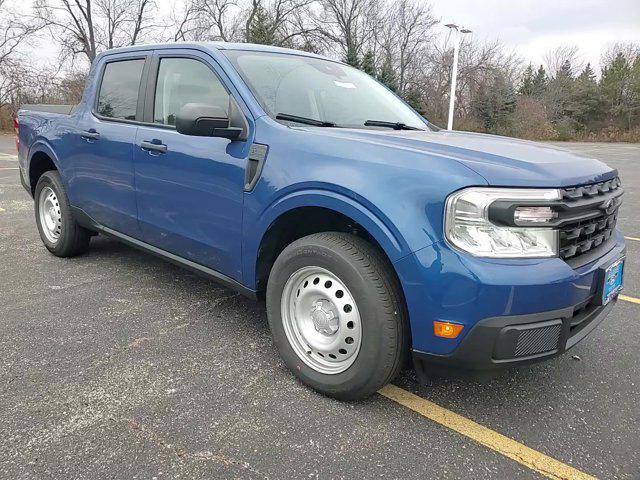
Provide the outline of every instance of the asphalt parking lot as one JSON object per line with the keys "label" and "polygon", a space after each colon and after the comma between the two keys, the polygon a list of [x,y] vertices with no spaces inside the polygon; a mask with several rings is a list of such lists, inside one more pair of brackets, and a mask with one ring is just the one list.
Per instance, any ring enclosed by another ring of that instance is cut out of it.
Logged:
{"label": "asphalt parking lot", "polygon": [[[59,259],[49,254],[41,243],[34,222],[32,201],[20,185],[11,136],[0,136],[0,479],[44,478],[273,478],[546,478],[537,471],[459,433],[379,394],[359,403],[342,403],[320,396],[300,385],[282,364],[271,344],[264,307],[216,284],[104,237],[93,238],[90,252],[74,259]],[[582,473],[601,478],[640,479],[640,305],[630,300],[640,298],[640,241],[629,239],[624,292],[629,300],[619,300],[608,320],[568,354],[541,364],[509,371],[489,380],[435,377],[420,386],[412,371],[406,371],[395,385],[577,470],[564,476],[551,466],[546,475],[552,478],[579,478]],[[640,239],[640,144],[562,144],[602,160],[619,170],[626,193],[619,224],[626,236]]]}

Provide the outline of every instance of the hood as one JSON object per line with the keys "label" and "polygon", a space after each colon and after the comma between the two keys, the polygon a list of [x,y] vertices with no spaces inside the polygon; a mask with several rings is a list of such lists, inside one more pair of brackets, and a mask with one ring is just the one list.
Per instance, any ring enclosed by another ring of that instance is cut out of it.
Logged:
{"label": "hood", "polygon": [[378,130],[364,130],[329,128],[313,128],[314,133],[335,137],[346,138],[361,142],[377,144],[383,147],[422,152],[430,156],[446,157],[461,163],[481,176],[492,186],[561,187],[599,182],[615,177],[616,171],[600,161],[574,153],[566,149],[535,142],[485,134],[442,131],[435,132]]}

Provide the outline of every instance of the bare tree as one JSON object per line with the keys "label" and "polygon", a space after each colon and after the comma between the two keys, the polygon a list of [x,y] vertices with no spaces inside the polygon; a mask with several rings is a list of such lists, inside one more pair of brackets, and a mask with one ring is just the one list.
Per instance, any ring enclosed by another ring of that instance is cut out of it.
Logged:
{"label": "bare tree", "polygon": [[202,27],[206,27],[210,39],[225,41],[232,41],[237,39],[238,35],[240,21],[238,18],[240,12],[238,4],[236,0],[197,0],[194,4],[196,11],[198,24]]}
{"label": "bare tree", "polygon": [[136,44],[145,31],[154,26],[149,14],[155,7],[153,0],[134,0],[130,1],[116,0],[96,0],[96,9],[100,19],[105,25],[99,41],[108,49],[119,46]]}
{"label": "bare tree", "polygon": [[135,15],[133,22],[133,30],[130,36],[129,43],[131,45],[136,45],[145,32],[155,26],[152,21],[152,14],[156,7],[154,0],[137,0],[137,2],[133,2]]}
{"label": "bare tree", "polygon": [[198,9],[197,0],[189,0],[179,5],[175,4],[169,16],[168,22],[165,28],[171,32],[171,36],[166,40],[181,41],[193,40],[196,41],[201,39],[199,28],[196,21]]}
{"label": "bare tree", "polygon": [[[456,117],[470,116],[471,112],[471,100],[476,92],[490,83],[497,73],[512,80],[516,78],[520,64],[519,58],[512,53],[506,52],[501,42],[479,43],[470,38],[465,38],[461,46],[460,51],[457,87],[456,92]],[[451,43],[451,39],[448,35],[442,40],[433,42],[429,51],[422,55],[422,71],[413,77],[412,81],[419,85],[423,103],[426,107],[427,115],[433,122],[442,123],[446,121],[450,87],[453,55],[453,47]]]}
{"label": "bare tree", "polygon": [[576,75],[584,66],[584,61],[581,59],[578,46],[574,45],[561,45],[553,49],[549,50],[545,53],[544,58],[548,74],[551,78],[555,77],[559,70],[566,64],[570,65],[572,75]]}
{"label": "bare tree", "polygon": [[74,56],[82,53],[91,63],[95,58],[97,50],[96,30],[92,0],[42,0],[37,0],[34,4],[34,14],[37,19],[45,23],[51,31],[52,37],[57,37],[63,51]]}
{"label": "bare tree", "polygon": [[173,14],[172,22],[174,40],[206,40],[247,42],[287,46],[300,46],[293,40],[308,35],[316,30],[311,21],[312,13],[309,8],[316,0],[191,0]]}
{"label": "bare tree", "polygon": [[305,24],[301,20],[305,17],[309,18],[311,14],[308,7],[316,0],[251,0],[246,17],[244,29],[244,41],[248,42],[275,45],[286,45],[291,46],[294,39],[299,36],[303,36],[317,30],[315,26]]}
{"label": "bare tree", "polygon": [[189,0],[173,11],[171,22],[173,33],[172,38],[176,41],[180,40],[203,41],[243,41],[242,33],[245,17],[244,10],[237,0]]}
{"label": "bare tree", "polygon": [[331,43],[338,46],[345,61],[350,64],[357,65],[360,58],[375,39],[375,34],[380,21],[378,13],[381,5],[377,0],[319,0],[323,10],[320,26],[323,35]]}
{"label": "bare tree", "polygon": [[618,42],[609,46],[601,56],[601,66],[610,65],[619,53],[625,58],[629,65],[633,65],[635,60],[640,54],[640,45],[629,42]]}
{"label": "bare tree", "polygon": [[404,94],[412,78],[420,74],[420,57],[427,55],[427,47],[432,41],[435,35],[433,28],[438,22],[432,14],[429,6],[421,3],[416,3],[409,0],[401,0],[390,4],[384,15],[386,21],[380,22],[378,38],[383,55],[383,62],[392,66],[396,76],[397,87],[399,94]]}
{"label": "bare tree", "polygon": [[150,11],[155,8],[154,0],[36,0],[34,7],[34,15],[36,19],[44,23],[50,30],[53,37],[59,39],[64,54],[79,55],[84,55],[89,62],[93,61],[100,49],[134,44],[138,42],[142,34],[152,26]]}
{"label": "bare tree", "polygon": [[23,61],[23,56],[18,49],[28,43],[42,27],[41,22],[29,22],[24,20],[23,12],[13,10],[5,0],[0,0],[0,109],[10,105],[11,114],[15,113],[16,106],[14,101],[16,89],[20,86],[21,78],[18,71]]}
{"label": "bare tree", "polygon": [[25,21],[23,15],[10,9],[7,0],[0,0],[0,65],[15,55],[19,47],[27,42],[34,34],[40,30],[43,26],[41,22],[31,22]]}

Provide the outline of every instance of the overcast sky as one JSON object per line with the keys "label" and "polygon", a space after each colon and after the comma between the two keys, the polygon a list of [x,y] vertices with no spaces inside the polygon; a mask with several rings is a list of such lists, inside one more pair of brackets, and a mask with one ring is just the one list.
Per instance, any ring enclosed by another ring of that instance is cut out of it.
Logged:
{"label": "overcast sky", "polygon": [[453,22],[464,25],[473,30],[473,34],[481,39],[500,39],[510,48],[522,58],[535,64],[543,63],[545,52],[560,45],[578,45],[583,60],[598,65],[601,55],[608,46],[616,42],[635,42],[640,44],[640,0],[556,0],[552,1],[530,0],[444,0],[431,2],[435,15],[445,23]]}
{"label": "overcast sky", "polygon": [[[583,62],[592,62],[597,69],[602,53],[615,42],[634,42],[640,44],[640,0],[502,0],[427,0],[432,7],[434,15],[443,21],[436,28],[444,33],[448,30],[442,24],[453,22],[469,27],[477,39],[489,41],[499,39],[511,50],[528,63],[538,64],[543,63],[545,52],[561,45],[578,45]],[[52,51],[51,43],[43,41],[33,54],[38,57],[47,57],[50,62],[57,52]],[[156,0],[162,11],[169,11],[170,5],[181,0]],[[33,0],[12,0],[24,6],[30,4]]]}

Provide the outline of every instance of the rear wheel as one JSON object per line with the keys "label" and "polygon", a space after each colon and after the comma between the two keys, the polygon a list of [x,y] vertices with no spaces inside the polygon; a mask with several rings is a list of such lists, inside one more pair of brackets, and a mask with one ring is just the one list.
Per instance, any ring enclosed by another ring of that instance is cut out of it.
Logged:
{"label": "rear wheel", "polygon": [[58,171],[46,171],[39,179],[34,193],[36,222],[42,240],[48,250],[55,255],[61,257],[67,257],[76,255],[86,251],[89,245],[91,232],[78,225],[73,217],[65,190]]}
{"label": "rear wheel", "polygon": [[311,235],[295,241],[284,250],[273,265],[267,287],[267,312],[274,341],[286,365],[304,383],[327,395],[342,399],[359,399],[369,396],[394,378],[400,370],[407,349],[407,334],[404,305],[398,284],[389,264],[381,253],[360,237],[336,232],[328,232]]}

